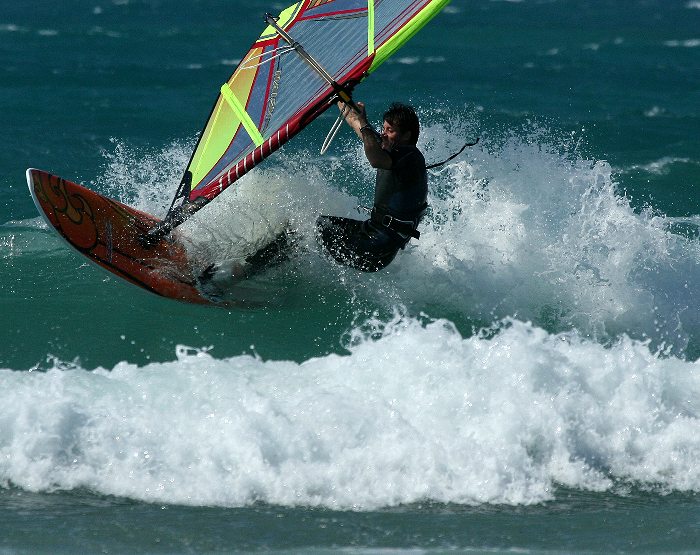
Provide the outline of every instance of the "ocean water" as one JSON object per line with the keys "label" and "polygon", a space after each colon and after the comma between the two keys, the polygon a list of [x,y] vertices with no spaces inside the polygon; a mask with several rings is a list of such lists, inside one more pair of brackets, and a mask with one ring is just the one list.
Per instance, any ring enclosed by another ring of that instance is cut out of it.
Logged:
{"label": "ocean water", "polygon": [[554,553],[639,552],[690,553],[700,550],[700,2],[692,0],[456,0],[356,91],[376,125],[392,100],[413,102],[423,123],[419,144],[429,162],[441,160],[477,136],[480,143],[430,175],[430,209],[421,234],[385,271],[370,276],[336,266],[322,256],[312,237],[317,214],[357,215],[356,205],[371,203],[372,174],[353,135],[345,128],[325,157],[317,153],[334,115],[322,117],[183,228],[201,257],[228,257],[261,237],[249,221],[291,222],[300,237],[294,256],[250,285],[250,293],[270,302],[253,310],[208,308],[158,298],[111,277],[65,247],[40,219],[25,185],[26,167],[43,168],[159,216],[163,215],[219,87],[258,33],[264,12],[283,9],[281,2],[205,0],[79,0],[5,3],[0,10],[0,185],[0,311],[0,553],[393,553],[498,552]]}

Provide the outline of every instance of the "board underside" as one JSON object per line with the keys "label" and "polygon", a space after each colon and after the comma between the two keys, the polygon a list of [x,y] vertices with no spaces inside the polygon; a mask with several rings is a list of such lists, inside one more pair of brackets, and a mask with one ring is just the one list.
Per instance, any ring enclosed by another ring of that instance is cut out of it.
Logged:
{"label": "board underside", "polygon": [[72,247],[90,260],[111,273],[141,288],[161,296],[188,302],[204,304],[221,304],[206,297],[199,291],[189,263],[186,250],[175,232],[146,249],[138,239],[159,222],[158,218],[103,196],[80,185],[40,170],[28,169],[27,174],[28,186],[38,210],[53,229]]}

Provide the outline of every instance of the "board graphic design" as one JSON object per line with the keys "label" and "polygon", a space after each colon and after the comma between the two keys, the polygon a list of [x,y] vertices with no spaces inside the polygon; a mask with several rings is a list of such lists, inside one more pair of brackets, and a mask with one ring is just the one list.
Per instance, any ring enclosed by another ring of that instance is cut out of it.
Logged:
{"label": "board graphic design", "polygon": [[103,196],[82,186],[40,170],[27,169],[27,179],[29,188],[38,210],[52,228],[71,246],[90,260],[111,273],[155,294],[193,303],[212,303],[197,289],[185,248],[175,231],[149,248],[144,248],[138,238],[147,233],[159,220],[155,217]]}

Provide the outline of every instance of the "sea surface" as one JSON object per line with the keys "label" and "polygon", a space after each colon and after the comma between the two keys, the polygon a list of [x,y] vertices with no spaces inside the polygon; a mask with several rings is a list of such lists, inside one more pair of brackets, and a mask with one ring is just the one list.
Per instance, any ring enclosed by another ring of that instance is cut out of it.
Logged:
{"label": "sea surface", "polygon": [[227,254],[259,218],[287,217],[300,237],[292,257],[255,282],[264,305],[250,310],[192,306],[151,295],[109,275],[66,247],[39,217],[26,186],[25,168],[42,168],[158,216],[164,214],[219,88],[263,27],[263,13],[286,7],[275,0],[77,0],[62,2],[17,0],[0,10],[0,554],[145,553],[159,554],[260,552],[326,554],[700,552],[700,2],[693,0],[456,0],[355,91],[376,126],[391,100],[413,103],[423,124],[419,144],[429,162],[441,161],[478,136],[479,143],[430,175],[430,205],[420,236],[384,271],[371,275],[338,267],[321,255],[312,234],[318,214],[359,215],[355,206],[372,202],[372,173],[353,134],[345,127],[325,156],[318,151],[335,115],[327,113],[211,205],[188,229],[213,256]]}

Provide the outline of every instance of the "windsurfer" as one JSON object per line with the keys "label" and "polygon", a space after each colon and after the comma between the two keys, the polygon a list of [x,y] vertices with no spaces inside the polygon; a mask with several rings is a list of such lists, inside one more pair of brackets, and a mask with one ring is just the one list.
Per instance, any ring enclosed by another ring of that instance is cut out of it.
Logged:
{"label": "windsurfer", "polygon": [[320,216],[316,223],[319,241],[330,256],[340,263],[367,272],[377,271],[388,265],[395,257],[399,250],[405,248],[411,237],[419,238],[417,227],[427,208],[427,193],[428,189],[425,159],[416,146],[419,133],[419,121],[414,109],[409,106],[398,103],[393,103],[384,115],[382,133],[378,134],[368,123],[364,103],[356,102],[358,111],[339,101],[338,106],[346,121],[363,142],[365,155],[371,166],[377,170],[374,197],[374,205],[367,220],[363,221],[333,216]]}

